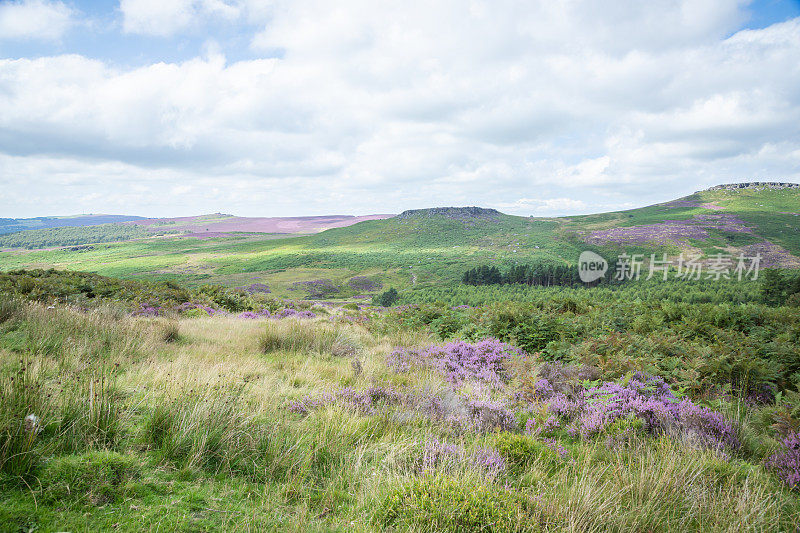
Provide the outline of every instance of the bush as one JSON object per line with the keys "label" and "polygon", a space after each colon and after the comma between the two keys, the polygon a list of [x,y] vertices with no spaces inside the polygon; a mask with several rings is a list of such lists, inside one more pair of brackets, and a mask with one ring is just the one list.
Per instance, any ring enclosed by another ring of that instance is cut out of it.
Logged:
{"label": "bush", "polygon": [[196,294],[200,298],[204,297],[208,299],[208,303],[212,303],[229,311],[236,313],[249,310],[254,306],[250,297],[244,290],[234,290],[218,285],[207,284],[201,286],[197,289]]}
{"label": "bush", "polygon": [[558,452],[546,443],[538,440],[530,436],[505,432],[494,435],[494,445],[502,456],[506,459],[507,463],[518,471],[525,469],[529,465],[540,462],[544,463],[546,467],[553,467],[561,462]]}
{"label": "bush", "polygon": [[793,294],[787,298],[786,303],[787,306],[792,307],[800,307],[800,292]]}
{"label": "bush", "polygon": [[532,501],[519,492],[502,488],[475,480],[458,480],[446,476],[428,477],[414,480],[393,491],[383,502],[377,516],[382,526],[403,530],[410,529],[417,531],[504,532],[537,531],[540,513]]}
{"label": "bush", "polygon": [[183,316],[189,318],[199,318],[206,317],[210,316],[209,312],[202,308],[198,307],[196,308],[190,309],[184,312],[183,311]]}
{"label": "bush", "polygon": [[390,289],[382,293],[377,299],[377,304],[384,307],[391,307],[397,300],[399,296],[397,290],[391,287]]}

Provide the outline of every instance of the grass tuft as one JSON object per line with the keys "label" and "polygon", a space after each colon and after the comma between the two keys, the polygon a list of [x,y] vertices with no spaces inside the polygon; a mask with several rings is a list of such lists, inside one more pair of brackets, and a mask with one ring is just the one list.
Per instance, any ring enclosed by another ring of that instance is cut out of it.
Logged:
{"label": "grass tuft", "polygon": [[327,323],[315,322],[304,320],[285,319],[281,320],[266,322],[266,329],[259,339],[259,347],[264,354],[278,351],[293,352],[306,352],[323,353],[330,352],[337,339],[337,334],[333,327]]}
{"label": "grass tuft", "polygon": [[169,321],[161,325],[159,331],[159,336],[162,341],[166,343],[172,343],[178,341],[180,338],[180,327],[178,321]]}

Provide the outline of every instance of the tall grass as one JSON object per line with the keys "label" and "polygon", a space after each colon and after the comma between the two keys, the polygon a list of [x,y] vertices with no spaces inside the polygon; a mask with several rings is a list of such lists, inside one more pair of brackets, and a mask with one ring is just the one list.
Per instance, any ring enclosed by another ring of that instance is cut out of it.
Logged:
{"label": "tall grass", "polygon": [[[31,362],[24,359],[6,368],[0,376],[0,471],[16,477],[27,477],[38,464],[41,453],[37,446],[43,417],[49,406],[43,390],[43,383],[32,366]],[[35,416],[27,424],[26,417]]]}
{"label": "tall grass", "polygon": [[10,298],[0,297],[0,324],[2,324],[17,316],[23,304],[19,300]]}
{"label": "tall grass", "polygon": [[154,326],[142,322],[136,323],[130,318],[121,320],[102,310],[85,313],[66,307],[48,308],[40,304],[26,303],[15,312],[15,319],[7,327],[16,331],[14,349],[50,359],[71,366],[86,363],[93,360],[122,361],[132,359],[141,351],[145,344],[154,340],[152,331]]}
{"label": "tall grass", "polygon": [[[410,395],[430,389],[456,394],[437,372],[417,371],[395,375],[384,362],[393,345],[412,346],[432,342],[424,331],[400,331],[374,336],[361,327],[311,320],[246,321],[219,317],[177,322],[181,342],[168,342],[163,333],[175,324],[158,320],[122,318],[110,313],[85,313],[26,304],[13,307],[10,317],[0,326],[2,363],[0,369],[0,470],[6,475],[25,478],[31,487],[13,493],[18,500],[32,493],[47,510],[41,529],[55,529],[70,511],[83,520],[69,529],[109,527],[95,507],[126,501],[115,508],[114,520],[129,520],[127,530],[137,529],[143,510],[151,512],[148,527],[181,530],[257,530],[277,515],[291,517],[268,523],[275,530],[424,531],[791,531],[800,520],[800,500],[759,464],[769,445],[755,406],[727,402],[725,412],[736,425],[745,445],[740,455],[731,458],[691,447],[682,440],[638,435],[612,446],[603,440],[582,440],[558,433],[569,454],[563,457],[532,436],[514,435],[532,446],[511,450],[500,435],[478,433],[399,405],[362,411],[335,402],[302,415],[288,411],[287,402],[305,393],[321,394],[346,386],[356,389],[387,381]],[[472,464],[436,465],[429,473],[419,467],[431,437],[466,450],[492,448],[507,455],[508,467],[497,474],[483,475]],[[154,501],[178,501],[188,486],[185,506],[168,518],[159,516]],[[26,432],[25,416],[37,414],[42,431]],[[362,374],[353,378],[349,365],[354,353],[363,364]],[[517,373],[534,380],[535,367],[520,366]],[[203,499],[208,487],[214,487],[216,500]],[[243,487],[240,492],[225,492],[232,486]],[[202,514],[208,522],[192,522]],[[35,474],[42,488],[30,481]]]}
{"label": "tall grass", "polygon": [[[102,312],[83,313],[67,308],[55,309],[32,303],[0,299],[0,303],[10,310],[0,329],[9,356],[0,363],[0,470],[17,477],[25,477],[33,473],[39,465],[41,458],[53,453],[71,453],[84,450],[113,448],[119,443],[122,433],[123,399],[116,385],[116,377],[122,365],[136,359],[145,345],[156,340],[150,328],[136,328],[134,324]],[[32,431],[25,419],[37,421]]]}
{"label": "tall grass", "polygon": [[227,387],[221,390],[185,393],[174,399],[163,399],[155,405],[145,419],[142,434],[143,441],[160,454],[162,458],[182,467],[207,469],[215,473],[223,472],[230,475],[248,469],[244,466],[254,460],[266,432],[261,430],[254,421],[254,413],[247,411],[241,387]]}
{"label": "tall grass", "polygon": [[74,373],[69,385],[60,389],[57,397],[59,406],[55,436],[59,450],[70,453],[90,449],[114,449],[122,436],[122,428],[125,409],[122,396],[116,386],[115,368],[98,363],[95,368],[90,368]]}
{"label": "tall grass", "polygon": [[282,319],[284,320],[266,321],[265,330],[258,341],[262,352],[267,353],[278,351],[295,352],[314,352],[319,353],[330,352],[337,339],[337,332],[331,324],[297,319]]}

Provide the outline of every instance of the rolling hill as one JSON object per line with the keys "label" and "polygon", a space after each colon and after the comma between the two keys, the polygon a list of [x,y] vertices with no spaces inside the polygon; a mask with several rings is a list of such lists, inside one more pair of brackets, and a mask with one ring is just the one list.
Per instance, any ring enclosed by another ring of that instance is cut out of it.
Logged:
{"label": "rolling hill", "polygon": [[[575,264],[581,251],[589,249],[610,257],[623,253],[659,254],[748,255],[762,254],[762,266],[800,268],[800,188],[796,184],[750,183],[719,186],[660,204],[624,211],[572,217],[540,218],[507,215],[488,208],[440,208],[409,210],[389,219],[384,216],[303,236],[235,232],[234,227],[253,228],[256,223],[275,229],[276,219],[244,219],[217,214],[203,220],[165,219],[162,224],[139,220],[127,223],[164,231],[175,230],[189,233],[55,250],[7,251],[0,253],[0,269],[48,267],[87,271],[124,278],[173,279],[195,284],[212,282],[232,286],[267,283],[277,295],[297,297],[316,293],[314,287],[333,287],[328,296],[355,296],[365,287],[375,290],[391,285],[399,288],[456,282],[467,268],[482,264],[511,265],[529,263]],[[315,221],[292,219],[307,230],[316,223],[333,225],[356,221],[352,219]],[[371,280],[368,284],[350,283],[354,278]]]}
{"label": "rolling hill", "polygon": [[137,220],[143,218],[138,216],[120,215],[92,214],[81,215],[57,217],[13,218],[0,218],[0,235],[29,230],[70,227],[79,227],[115,223],[119,223]]}

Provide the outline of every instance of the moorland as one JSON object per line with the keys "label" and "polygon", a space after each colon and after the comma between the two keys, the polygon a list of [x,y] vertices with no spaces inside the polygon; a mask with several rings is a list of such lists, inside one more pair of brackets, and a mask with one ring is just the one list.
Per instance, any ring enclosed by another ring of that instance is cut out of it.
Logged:
{"label": "moorland", "polygon": [[[795,531],[800,515],[800,189],[754,186],[708,190],[664,204],[624,212],[551,219],[509,216],[486,208],[417,210],[308,235],[235,233],[203,238],[177,232],[125,240],[23,246],[26,231],[11,234],[0,255],[0,531]],[[650,255],[699,255],[706,268],[719,256],[762,255],[761,274],[740,280],[732,275],[614,280],[611,275],[590,286],[577,281],[577,255],[586,249],[606,256],[642,254],[646,273]]]}

